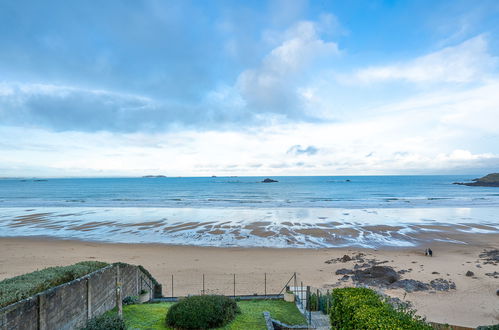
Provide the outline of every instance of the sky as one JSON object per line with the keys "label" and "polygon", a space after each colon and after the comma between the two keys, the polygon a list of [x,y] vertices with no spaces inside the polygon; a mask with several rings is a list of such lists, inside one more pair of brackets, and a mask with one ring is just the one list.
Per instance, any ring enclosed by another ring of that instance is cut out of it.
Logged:
{"label": "sky", "polygon": [[0,177],[80,177],[161,175],[174,176],[249,175],[350,175],[461,174],[499,172],[499,1],[411,0],[336,1],[332,0],[214,1],[163,0],[138,1],[44,1],[0,0]]}

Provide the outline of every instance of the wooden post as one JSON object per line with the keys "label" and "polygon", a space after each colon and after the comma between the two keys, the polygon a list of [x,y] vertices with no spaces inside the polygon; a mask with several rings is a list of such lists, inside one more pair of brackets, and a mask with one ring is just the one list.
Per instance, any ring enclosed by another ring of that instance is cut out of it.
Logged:
{"label": "wooden post", "polygon": [[202,282],[202,295],[206,294],[205,293],[205,275],[203,272],[202,280],[203,284]]}
{"label": "wooden post", "polygon": [[266,273],[264,273],[264,293],[266,299],[267,297],[267,280]]}
{"label": "wooden post", "polygon": [[235,299],[236,296],[236,276],[234,272],[233,277],[233,295]]}
{"label": "wooden post", "polygon": [[309,313],[308,312],[309,324],[311,324],[311,299],[310,286],[305,287],[307,288],[307,301]]}
{"label": "wooden post", "polygon": [[171,296],[173,299],[174,295],[174,288],[173,275],[172,273],[171,280]]}

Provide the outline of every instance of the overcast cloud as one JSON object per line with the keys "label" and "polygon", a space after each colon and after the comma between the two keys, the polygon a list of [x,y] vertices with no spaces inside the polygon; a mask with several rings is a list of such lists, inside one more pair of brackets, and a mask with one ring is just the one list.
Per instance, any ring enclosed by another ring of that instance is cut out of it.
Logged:
{"label": "overcast cloud", "polygon": [[[477,3],[448,1],[430,6],[418,1],[397,4],[381,1],[377,6],[299,1],[278,1],[260,2],[230,1],[202,2],[150,0],[125,3],[115,1],[51,2],[0,1],[0,176],[79,176],[164,174],[169,175],[275,175],[451,173],[479,173],[499,170],[499,37],[497,28],[499,5],[494,0]],[[406,17],[402,23],[393,17]]]}

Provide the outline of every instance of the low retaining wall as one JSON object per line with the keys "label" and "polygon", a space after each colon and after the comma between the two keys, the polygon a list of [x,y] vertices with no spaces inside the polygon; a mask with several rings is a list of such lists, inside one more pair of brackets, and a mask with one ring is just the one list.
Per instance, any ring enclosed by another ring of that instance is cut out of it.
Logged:
{"label": "low retaining wall", "polygon": [[138,295],[142,289],[148,290],[151,299],[161,295],[161,287],[147,271],[138,266],[119,263],[108,266],[70,282],[52,288],[0,309],[0,330],[23,329],[34,329],[45,330],[54,329],[69,330],[84,326],[88,319],[100,315],[116,306],[116,291],[117,285],[121,286],[122,297]]}

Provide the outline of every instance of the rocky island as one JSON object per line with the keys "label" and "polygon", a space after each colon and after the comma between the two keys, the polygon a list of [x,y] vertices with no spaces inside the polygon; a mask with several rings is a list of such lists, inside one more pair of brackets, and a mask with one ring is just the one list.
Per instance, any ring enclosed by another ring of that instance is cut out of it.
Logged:
{"label": "rocky island", "polygon": [[269,179],[271,178],[267,178],[263,180],[262,183],[269,183],[278,182],[277,180]]}
{"label": "rocky island", "polygon": [[473,179],[472,182],[455,182],[454,184],[470,186],[474,186],[493,187],[499,187],[499,173],[493,173],[485,176],[481,178]]}
{"label": "rocky island", "polygon": [[166,176],[162,175],[147,175],[143,176],[143,178],[166,178]]}

